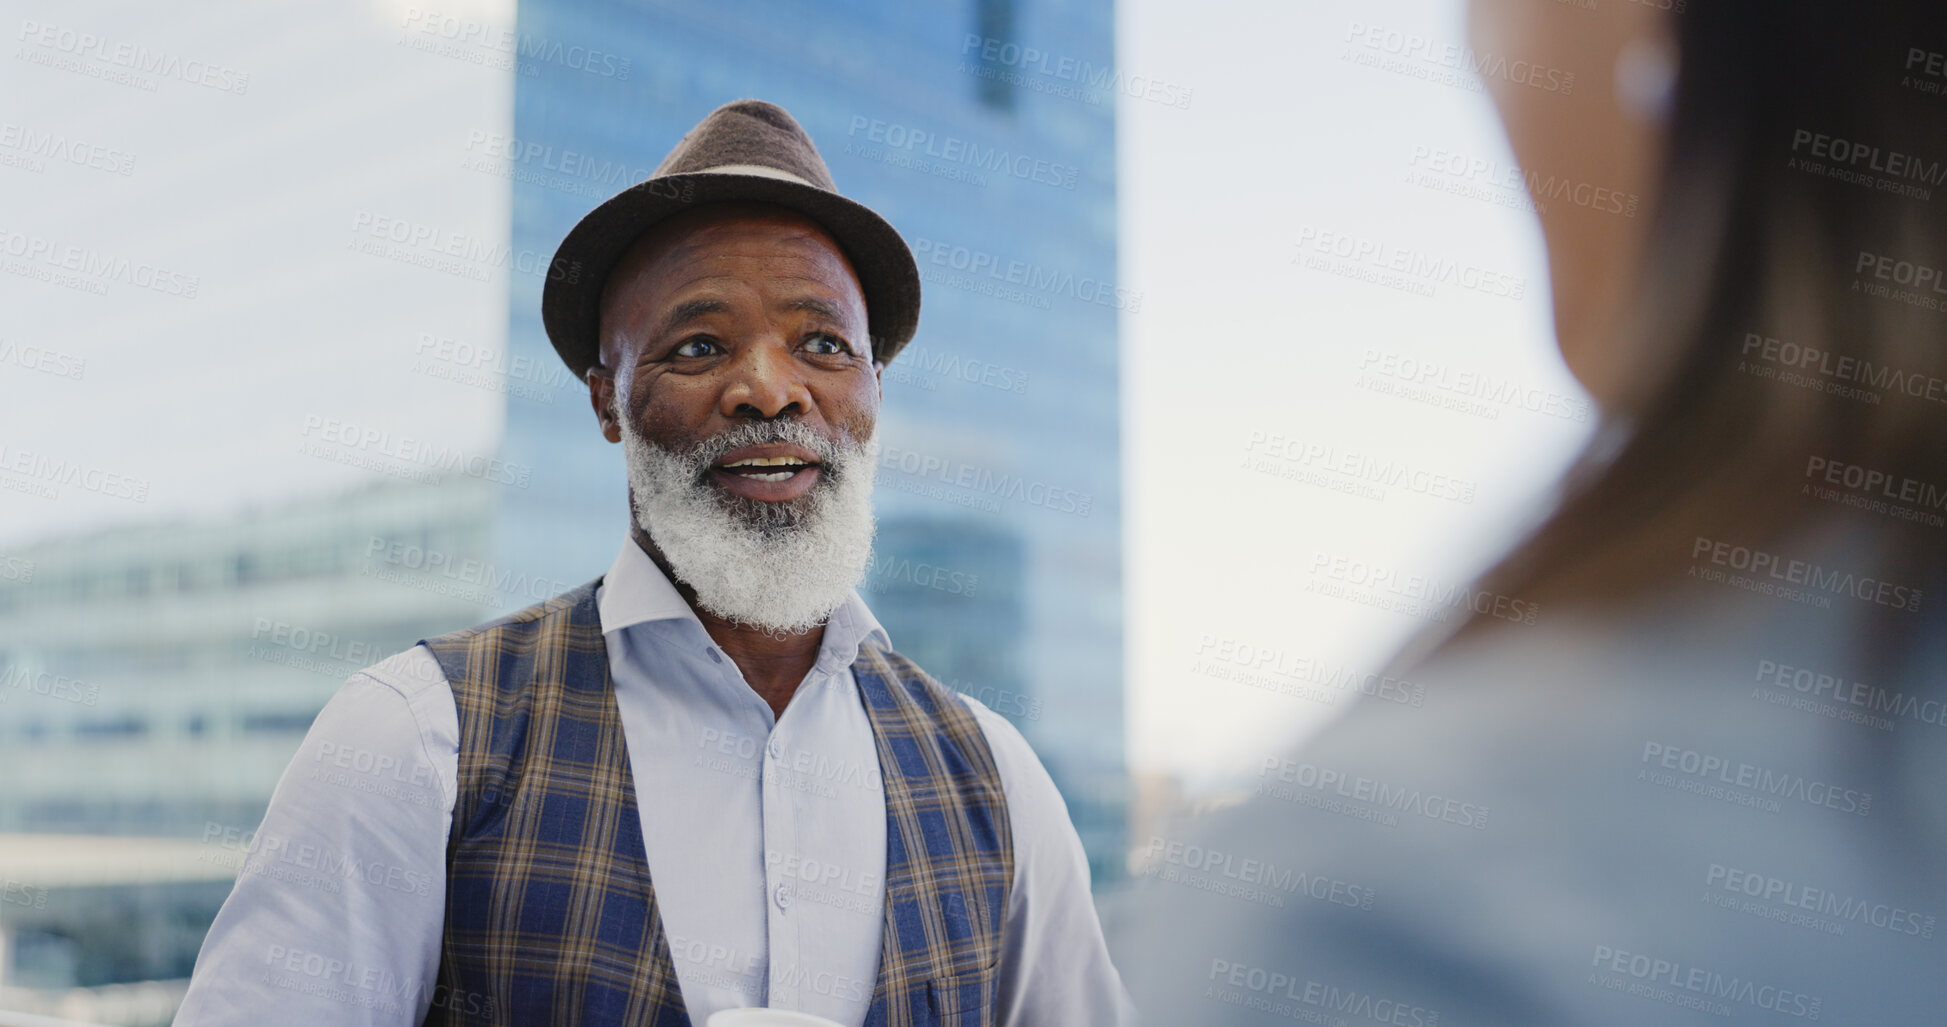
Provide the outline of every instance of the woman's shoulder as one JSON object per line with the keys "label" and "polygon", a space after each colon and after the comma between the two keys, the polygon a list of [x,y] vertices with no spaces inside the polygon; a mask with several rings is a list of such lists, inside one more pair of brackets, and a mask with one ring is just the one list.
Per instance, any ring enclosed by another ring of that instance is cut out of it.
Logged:
{"label": "woman's shoulder", "polygon": [[[1711,1022],[1730,1012],[1806,1014],[1833,1002],[1858,1011],[1884,975],[1926,953],[1942,894],[1926,873],[1929,854],[1898,842],[1886,775],[1869,760],[1873,729],[1799,702],[1800,664],[1817,664],[1817,639],[1719,620],[1717,626],[1658,618],[1564,618],[1532,628],[1512,627],[1446,646],[1409,672],[1426,696],[1420,707],[1372,700],[1355,706],[1311,742],[1262,762],[1244,802],[1206,823],[1192,859],[1160,864],[1149,890],[1204,974],[1156,986],[1178,1016],[1212,1006],[1247,1010],[1262,996],[1248,984],[1282,975],[1302,991],[1441,1016],[1439,1022]],[[1897,932],[1815,912],[1820,901],[1849,916],[1869,908],[1904,911]],[[1306,1001],[1286,996],[1278,1002],[1302,1011]]]}

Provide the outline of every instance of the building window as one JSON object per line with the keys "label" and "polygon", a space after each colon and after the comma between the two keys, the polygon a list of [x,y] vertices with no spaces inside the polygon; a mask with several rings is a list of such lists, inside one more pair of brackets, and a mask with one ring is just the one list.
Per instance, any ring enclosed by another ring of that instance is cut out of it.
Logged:
{"label": "building window", "polygon": [[975,33],[981,37],[981,65],[987,73],[975,78],[977,97],[982,105],[1005,112],[1012,112],[1018,91],[1008,82],[1011,76],[1018,73],[999,58],[1003,48],[1012,53],[1015,42],[1015,0],[975,0]]}
{"label": "building window", "polygon": [[317,713],[311,712],[245,714],[241,718],[241,730],[247,734],[301,734],[307,732]]}
{"label": "building window", "polygon": [[133,715],[124,715],[119,717],[81,721],[76,723],[74,730],[76,737],[85,740],[102,740],[144,736],[149,729],[146,721]]}

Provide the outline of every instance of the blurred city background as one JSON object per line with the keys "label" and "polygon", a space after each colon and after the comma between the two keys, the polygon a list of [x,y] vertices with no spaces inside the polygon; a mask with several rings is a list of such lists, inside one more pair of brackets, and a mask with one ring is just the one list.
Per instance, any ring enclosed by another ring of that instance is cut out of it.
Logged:
{"label": "blurred city background", "polygon": [[1456,583],[1491,559],[1587,428],[1586,405],[1551,352],[1537,233],[1483,95],[1443,54],[1466,39],[1458,0],[1181,9],[1158,0],[877,0],[828,4],[559,0],[152,5],[16,4],[0,84],[0,673],[0,1010],[117,1024],[166,1024],[276,780],[317,711],[349,674],[415,642],[557,594],[606,570],[626,530],[622,466],[538,323],[542,273],[565,230],[599,201],[647,175],[682,132],[723,101],[751,95],[781,103],[810,130],[841,189],[885,214],[915,249],[926,284],[921,334],[886,372],[875,558],[860,590],[902,652],[1019,725],[1055,778],[1083,840],[1113,945],[1118,897],[1167,820],[1190,801],[1211,800],[1372,683],[1392,644],[1443,613],[1375,602],[1358,579],[1375,567]]}

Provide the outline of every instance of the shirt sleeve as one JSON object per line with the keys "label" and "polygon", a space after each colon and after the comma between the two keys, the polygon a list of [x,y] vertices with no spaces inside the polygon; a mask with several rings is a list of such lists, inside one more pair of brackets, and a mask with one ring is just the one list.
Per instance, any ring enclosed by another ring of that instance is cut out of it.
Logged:
{"label": "shirt sleeve", "polygon": [[204,837],[214,857],[238,868],[237,882],[204,941],[176,1023],[180,1027],[211,1025],[417,1025],[434,1002],[444,920],[445,848],[454,799],[457,757],[457,717],[450,689],[428,649],[416,647],[351,677],[321,711],[284,774],[255,833],[212,825]]}
{"label": "shirt sleeve", "polygon": [[1004,789],[1012,832],[1015,877],[1008,904],[999,977],[997,1024],[1009,1027],[1040,1025],[1126,1025],[1134,1022],[1130,1002],[1109,955],[1092,897],[1087,858],[1057,788],[1019,730],[970,696],[966,700],[990,745]]}

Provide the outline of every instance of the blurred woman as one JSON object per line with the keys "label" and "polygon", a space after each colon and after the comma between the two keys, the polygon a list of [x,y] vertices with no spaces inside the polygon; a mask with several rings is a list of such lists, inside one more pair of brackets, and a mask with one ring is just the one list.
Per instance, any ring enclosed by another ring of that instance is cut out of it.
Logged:
{"label": "blurred woman", "polygon": [[[1441,1024],[1947,1023],[1947,747],[1947,580],[1947,6],[1936,0],[1601,0],[1473,0],[1473,49],[1580,72],[1573,97],[1490,77],[1487,83],[1541,214],[1561,353],[1603,410],[1602,424],[1544,524],[1478,584],[1472,620],[1414,643],[1394,669],[1426,687],[1424,708],[1375,701],[1354,707],[1304,750],[1263,760],[1254,797],[1159,850],[1163,861],[1140,901],[1128,979],[1152,1024],[1335,1023]],[[1635,218],[1578,197],[1587,184],[1643,198]],[[1492,616],[1501,597],[1540,606],[1534,626]]]}

